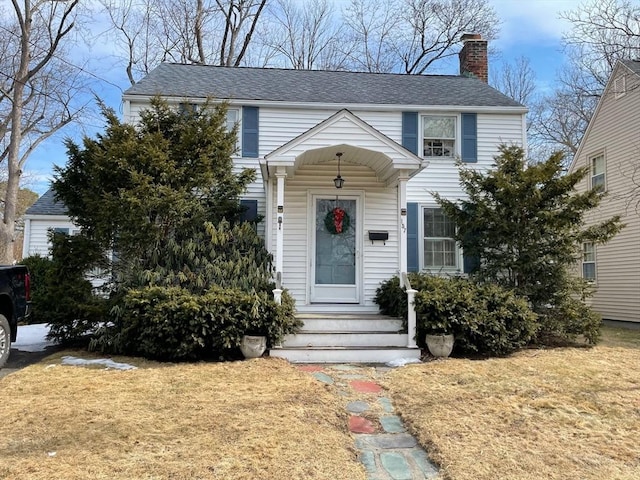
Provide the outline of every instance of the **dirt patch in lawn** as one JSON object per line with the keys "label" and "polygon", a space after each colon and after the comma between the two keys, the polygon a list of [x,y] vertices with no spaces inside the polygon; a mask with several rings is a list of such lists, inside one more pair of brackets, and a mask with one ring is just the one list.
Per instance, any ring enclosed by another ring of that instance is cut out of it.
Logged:
{"label": "dirt patch in lawn", "polygon": [[409,366],[389,373],[385,381],[398,411],[435,462],[439,464],[445,477],[452,480],[536,479],[607,479],[630,480],[640,478],[640,352],[636,334],[605,329],[605,339],[601,346],[593,348],[568,348],[545,350],[526,350],[508,358],[484,360],[450,359]]}
{"label": "dirt patch in lawn", "polygon": [[138,364],[142,369],[124,371],[61,365],[57,356],[0,379],[2,398],[0,405],[0,478],[7,479],[248,479],[365,479],[364,470],[357,460],[352,439],[346,431],[347,417],[340,400],[324,385],[283,361],[275,359],[261,359],[236,363],[167,365],[122,358],[113,360]]}

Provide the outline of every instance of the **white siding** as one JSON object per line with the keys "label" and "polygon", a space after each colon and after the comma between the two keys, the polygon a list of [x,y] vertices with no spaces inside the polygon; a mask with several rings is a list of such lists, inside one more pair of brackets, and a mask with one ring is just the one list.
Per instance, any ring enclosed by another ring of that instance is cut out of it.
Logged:
{"label": "white siding", "polygon": [[[398,243],[397,188],[386,188],[377,181],[375,174],[370,168],[346,165],[342,170],[342,175],[346,180],[345,188],[338,193],[333,185],[333,179],[336,173],[336,165],[303,166],[296,174],[295,178],[286,181],[285,194],[283,286],[289,289],[299,306],[308,303],[311,247],[309,240],[308,208],[309,190],[318,192],[325,190],[332,195],[337,193],[347,195],[351,192],[364,192],[364,223],[361,230],[364,237],[360,256],[363,267],[363,305],[372,306],[376,289],[382,281],[398,273]],[[386,242],[371,242],[366,239],[368,230],[388,230],[390,239]],[[272,234],[272,244],[275,245],[275,228]],[[272,221],[275,222],[275,213],[276,209],[274,204]]]}
{"label": "white siding", "polygon": [[[250,158],[234,157],[234,172],[237,174],[246,168],[255,170],[256,176],[255,181],[250,184],[245,194],[242,195],[242,199],[257,200],[258,204],[258,214],[265,217],[265,192],[263,180],[257,158]],[[258,232],[262,237],[265,232],[264,219],[258,226]]]}
{"label": "white siding", "polygon": [[[273,151],[307,131],[336,113],[336,109],[328,110],[282,109],[261,107],[259,112],[260,130],[260,156],[264,156]],[[354,114],[370,125],[396,142],[401,143],[401,112],[387,112],[353,111]],[[357,144],[355,139],[353,145],[363,147],[367,146]]]}
{"label": "white siding", "polygon": [[[494,163],[494,158],[498,153],[498,145],[503,144],[510,145],[514,144],[523,146],[522,115],[477,114],[478,162],[464,164],[470,167],[485,170],[491,167]],[[431,159],[428,167],[410,180],[407,186],[407,202],[416,202],[426,204],[435,204],[431,192],[437,192],[445,198],[454,199],[461,198],[463,194],[459,181],[458,168],[453,159]]]}
{"label": "white siding", "polygon": [[23,253],[23,257],[35,255],[48,256],[49,254],[50,243],[48,240],[48,233],[50,229],[61,228],[68,228],[70,233],[78,228],[67,218],[55,216],[45,219],[27,219],[30,223],[29,232],[25,242],[25,247]]}

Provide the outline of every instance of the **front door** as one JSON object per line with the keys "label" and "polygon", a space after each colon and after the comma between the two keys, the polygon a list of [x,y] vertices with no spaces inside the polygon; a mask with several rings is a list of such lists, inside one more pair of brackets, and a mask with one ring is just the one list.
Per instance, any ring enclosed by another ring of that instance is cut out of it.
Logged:
{"label": "front door", "polygon": [[322,303],[359,303],[359,235],[361,218],[359,218],[359,196],[350,195],[330,198],[326,196],[313,195],[313,211],[315,215],[315,228],[313,228],[311,282],[311,302]]}

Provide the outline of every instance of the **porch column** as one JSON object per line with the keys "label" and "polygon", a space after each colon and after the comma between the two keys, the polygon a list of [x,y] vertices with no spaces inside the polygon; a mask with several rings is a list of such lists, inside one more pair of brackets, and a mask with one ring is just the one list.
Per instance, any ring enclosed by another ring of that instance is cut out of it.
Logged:
{"label": "porch column", "polygon": [[407,199],[406,190],[408,177],[405,173],[401,173],[398,179],[398,198],[399,220],[399,274],[401,287],[405,287],[403,274],[407,272]]}
{"label": "porch column", "polygon": [[279,272],[282,276],[283,268],[283,259],[284,251],[283,253],[284,224],[284,194],[286,173],[283,167],[277,167],[276,176],[277,181],[276,186],[276,203],[277,207],[276,224],[276,276]]}

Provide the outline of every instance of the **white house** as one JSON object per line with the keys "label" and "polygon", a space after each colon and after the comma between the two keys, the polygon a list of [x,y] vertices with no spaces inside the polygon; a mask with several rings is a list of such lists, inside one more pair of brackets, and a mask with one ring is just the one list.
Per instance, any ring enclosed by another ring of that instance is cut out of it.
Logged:
{"label": "white house", "polygon": [[271,353],[297,361],[383,361],[398,357],[418,356],[412,334],[400,334],[397,322],[378,317],[374,297],[380,282],[403,272],[425,270],[456,273],[465,271],[464,256],[452,238],[455,226],[441,213],[430,192],[457,199],[462,195],[456,159],[481,169],[491,166],[500,143],[526,145],[525,107],[487,85],[487,44],[479,35],[465,35],[460,56],[461,72],[458,76],[382,74],[162,64],[123,94],[125,121],[136,122],[153,95],[160,95],[174,105],[203,103],[207,97],[229,101],[229,122],[239,122],[239,142],[235,165],[258,170],[258,180],[250,187],[245,199],[265,218],[261,226],[267,248],[273,253],[278,278],[296,299],[297,310],[305,322],[305,330]]}

